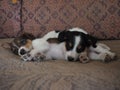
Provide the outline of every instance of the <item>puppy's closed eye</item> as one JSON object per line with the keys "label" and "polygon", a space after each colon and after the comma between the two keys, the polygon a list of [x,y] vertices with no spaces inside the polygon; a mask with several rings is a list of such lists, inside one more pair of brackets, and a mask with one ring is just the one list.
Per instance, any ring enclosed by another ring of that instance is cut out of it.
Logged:
{"label": "puppy's closed eye", "polygon": [[21,39],[20,42],[20,44],[25,45],[27,42],[27,40],[25,39]]}
{"label": "puppy's closed eye", "polygon": [[82,53],[80,52],[84,51],[85,47],[80,45],[79,44],[76,50],[78,53]]}

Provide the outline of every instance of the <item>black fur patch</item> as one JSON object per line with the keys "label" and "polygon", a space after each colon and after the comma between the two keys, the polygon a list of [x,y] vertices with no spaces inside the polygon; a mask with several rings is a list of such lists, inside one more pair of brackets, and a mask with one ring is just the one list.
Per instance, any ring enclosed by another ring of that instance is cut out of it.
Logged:
{"label": "black fur patch", "polygon": [[58,37],[58,40],[61,42],[66,42],[66,47],[67,51],[72,50],[75,44],[75,36],[80,36],[81,40],[79,43],[79,44],[76,49],[77,52],[79,53],[85,50],[85,48],[87,48],[92,45],[93,47],[97,47],[96,46],[97,39],[95,37],[91,36],[88,34],[82,33],[84,32],[72,31],[64,31],[60,32],[60,33]]}
{"label": "black fur patch", "polygon": [[63,30],[65,31],[60,32],[58,36],[58,40],[61,42],[66,42],[66,50],[68,51],[73,49],[75,41],[75,37],[74,37],[73,33],[69,32],[71,31],[67,31]]}
{"label": "black fur patch", "polygon": [[59,39],[58,38],[51,38],[47,39],[47,42],[50,43],[55,43],[59,44],[61,42],[57,40]]}
{"label": "black fur patch", "polygon": [[55,30],[56,33],[59,33],[61,31],[59,30]]}
{"label": "black fur patch", "polygon": [[25,33],[23,34],[18,38],[24,39],[28,39],[32,40],[36,38],[31,34],[29,33]]}

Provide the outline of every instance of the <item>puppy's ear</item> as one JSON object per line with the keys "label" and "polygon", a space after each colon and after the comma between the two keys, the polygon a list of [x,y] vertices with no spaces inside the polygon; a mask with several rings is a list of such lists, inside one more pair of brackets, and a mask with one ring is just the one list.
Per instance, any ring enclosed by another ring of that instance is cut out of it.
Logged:
{"label": "puppy's ear", "polygon": [[58,36],[58,40],[61,42],[63,42],[69,39],[70,33],[70,32],[65,30],[61,32],[60,32]]}
{"label": "puppy's ear", "polygon": [[33,35],[30,33],[24,33],[20,35],[20,38],[33,40],[34,39],[35,39],[34,35]]}
{"label": "puppy's ear", "polygon": [[12,53],[15,53],[13,54],[18,55],[18,48],[16,48],[16,47],[11,45],[10,49]]}
{"label": "puppy's ear", "polygon": [[92,36],[88,34],[87,35],[88,43],[94,47],[97,47],[96,44],[98,40],[97,38]]}

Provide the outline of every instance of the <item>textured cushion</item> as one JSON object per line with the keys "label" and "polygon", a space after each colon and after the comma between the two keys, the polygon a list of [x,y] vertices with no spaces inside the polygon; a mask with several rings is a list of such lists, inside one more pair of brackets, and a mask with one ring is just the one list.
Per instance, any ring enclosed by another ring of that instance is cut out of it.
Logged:
{"label": "textured cushion", "polygon": [[116,38],[116,39],[120,38],[120,24],[119,26],[120,20],[120,1],[118,0],[35,0],[37,1],[31,0],[24,0],[23,11],[23,26],[25,31],[30,32],[37,36],[40,36],[48,32],[49,31],[57,29],[58,30],[63,30],[67,28],[76,27],[80,27],[84,29],[93,35],[103,39],[112,39]]}
{"label": "textured cushion", "polygon": [[[3,13],[1,14],[0,15],[0,37],[16,37],[20,30],[27,32],[33,33],[36,37],[38,37],[42,36],[49,31],[54,30],[62,30],[67,29],[73,27],[80,27],[84,29],[90,33],[92,35],[102,39],[120,39],[120,1],[118,0],[34,0],[23,0],[23,4],[21,5],[19,1],[22,1],[20,0],[15,4],[11,4],[12,0],[1,0],[0,3],[0,13]],[[20,14],[22,17],[22,27],[20,27]],[[20,13],[20,6],[22,9],[22,13]]]}
{"label": "textured cushion", "polygon": [[18,2],[15,4],[12,3],[12,0],[0,0],[0,37],[13,37],[17,36],[17,35],[20,30],[20,6],[21,8],[20,2]]}
{"label": "textured cushion", "polygon": [[[97,61],[92,61],[86,64],[84,64],[77,62],[69,62],[62,60],[52,60],[40,62],[24,62],[17,56],[10,52],[10,50],[0,47],[0,90],[120,90],[120,40],[109,41],[108,39],[108,41],[104,41],[104,43],[108,45],[118,56],[118,57],[117,61],[114,61],[109,63],[105,63]],[[9,42],[12,40],[10,39],[0,39],[0,45],[5,42]]]}

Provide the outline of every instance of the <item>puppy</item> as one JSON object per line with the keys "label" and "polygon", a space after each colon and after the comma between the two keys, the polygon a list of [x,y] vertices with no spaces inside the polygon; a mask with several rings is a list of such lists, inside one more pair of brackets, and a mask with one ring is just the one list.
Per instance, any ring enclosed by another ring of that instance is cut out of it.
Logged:
{"label": "puppy", "polygon": [[[36,60],[36,57],[38,60],[38,57],[46,60],[51,59],[62,59],[70,61],[77,61],[78,59],[82,62],[85,63],[89,61],[89,59],[100,60],[107,61],[105,60],[111,61],[115,56],[116,55],[109,50],[102,47],[106,45],[101,44],[97,44],[97,40],[93,37],[88,34],[87,33],[87,32],[79,28],[72,28],[74,29],[70,29],[67,31],[62,31],[60,32],[52,31],[45,35],[44,37],[33,40],[31,45],[32,47],[32,48],[30,52],[23,55],[22,59],[26,61],[29,61],[33,59]],[[22,49],[27,48],[23,46],[24,47],[20,47],[19,52],[20,53]],[[55,37],[57,42],[51,42]],[[110,47],[105,46],[108,48]],[[38,54],[39,52],[40,56]],[[110,59],[110,60],[107,59],[111,58]]]}

